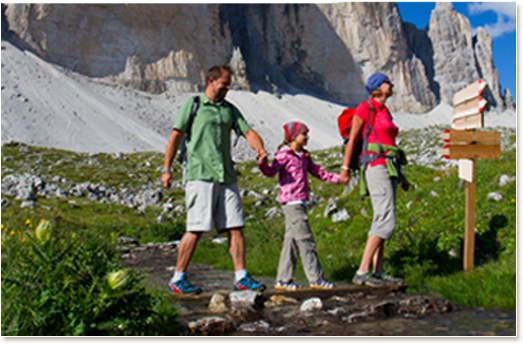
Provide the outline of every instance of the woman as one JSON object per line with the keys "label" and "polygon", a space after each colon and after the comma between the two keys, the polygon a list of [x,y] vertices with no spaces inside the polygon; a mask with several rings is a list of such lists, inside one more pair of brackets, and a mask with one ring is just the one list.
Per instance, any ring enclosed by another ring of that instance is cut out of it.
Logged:
{"label": "woman", "polygon": [[[402,175],[398,161],[404,165],[406,161],[403,151],[397,147],[395,142],[398,132],[397,126],[393,123],[392,118],[385,104],[386,100],[393,95],[393,85],[385,74],[375,73],[369,77],[365,87],[370,95],[370,99],[361,103],[357,108],[355,113],[348,143],[346,147],[340,177],[340,183],[345,184],[350,180],[349,165],[356,145],[366,131],[369,122],[373,123],[369,132],[367,153],[370,158],[365,165],[360,167],[364,169],[361,182],[366,183],[365,192],[368,189],[373,207],[373,219],[360,266],[353,279],[354,284],[376,287],[386,285],[398,285],[403,283],[402,279],[393,277],[383,269],[383,257],[384,241],[391,238],[396,223],[395,206],[395,200],[398,177]],[[408,190],[409,185],[405,178],[401,178],[402,189]],[[374,269],[369,271],[372,260]],[[378,147],[382,148],[382,153]]]}

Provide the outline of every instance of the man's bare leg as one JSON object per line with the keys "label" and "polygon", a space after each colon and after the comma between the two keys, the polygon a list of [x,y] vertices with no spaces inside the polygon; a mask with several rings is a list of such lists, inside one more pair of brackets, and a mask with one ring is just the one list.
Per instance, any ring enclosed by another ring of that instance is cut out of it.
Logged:
{"label": "man's bare leg", "polygon": [[237,271],[245,269],[245,238],[243,232],[242,227],[237,227],[239,228],[234,228],[228,229],[228,236],[229,252],[233,260],[234,267],[236,272]]}
{"label": "man's bare leg", "polygon": [[176,265],[176,271],[181,273],[185,272],[192,256],[195,250],[197,244],[203,232],[186,232],[182,238],[178,247],[178,255]]}

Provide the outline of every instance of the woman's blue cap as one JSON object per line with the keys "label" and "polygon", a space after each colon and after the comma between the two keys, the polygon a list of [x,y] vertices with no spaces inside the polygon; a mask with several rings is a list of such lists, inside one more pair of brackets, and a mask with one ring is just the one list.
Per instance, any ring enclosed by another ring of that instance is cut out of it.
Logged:
{"label": "woman's blue cap", "polygon": [[369,94],[370,94],[379,88],[384,81],[388,79],[389,78],[385,75],[381,73],[374,73],[368,78],[367,83],[365,87]]}

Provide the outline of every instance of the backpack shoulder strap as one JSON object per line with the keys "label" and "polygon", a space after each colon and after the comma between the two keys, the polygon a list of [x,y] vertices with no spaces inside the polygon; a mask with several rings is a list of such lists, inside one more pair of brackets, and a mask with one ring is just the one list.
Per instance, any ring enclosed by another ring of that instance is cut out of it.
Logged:
{"label": "backpack shoulder strap", "polygon": [[200,97],[198,95],[193,97],[193,104],[191,108],[191,112],[189,122],[188,128],[186,134],[185,132],[187,139],[185,140],[189,141],[190,139],[192,126],[198,110],[200,101]]}

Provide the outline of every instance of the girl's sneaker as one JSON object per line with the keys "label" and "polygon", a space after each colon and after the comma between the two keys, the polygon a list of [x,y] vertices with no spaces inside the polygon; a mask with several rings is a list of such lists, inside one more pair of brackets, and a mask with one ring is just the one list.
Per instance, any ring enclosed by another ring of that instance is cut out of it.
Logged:
{"label": "girl's sneaker", "polygon": [[277,282],[274,286],[274,288],[277,290],[288,291],[293,291],[300,290],[301,288],[301,286],[292,282],[293,281],[287,282],[277,281]]}
{"label": "girl's sneaker", "polygon": [[324,278],[322,278],[319,280],[314,282],[310,282],[310,287],[313,289],[333,289],[335,286],[335,284],[328,281]]}

